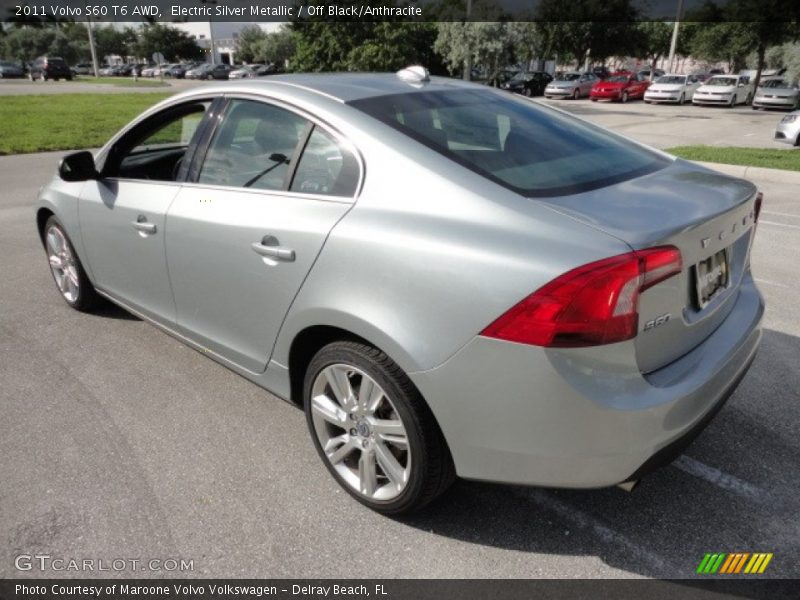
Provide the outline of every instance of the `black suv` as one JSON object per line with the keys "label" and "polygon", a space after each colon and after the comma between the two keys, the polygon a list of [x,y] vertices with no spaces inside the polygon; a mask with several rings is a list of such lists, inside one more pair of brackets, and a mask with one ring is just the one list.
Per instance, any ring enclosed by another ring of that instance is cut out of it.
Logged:
{"label": "black suv", "polygon": [[39,57],[30,65],[29,77],[32,82],[38,79],[46,81],[49,79],[57,80],[61,79],[72,80],[72,72],[63,59],[59,57]]}

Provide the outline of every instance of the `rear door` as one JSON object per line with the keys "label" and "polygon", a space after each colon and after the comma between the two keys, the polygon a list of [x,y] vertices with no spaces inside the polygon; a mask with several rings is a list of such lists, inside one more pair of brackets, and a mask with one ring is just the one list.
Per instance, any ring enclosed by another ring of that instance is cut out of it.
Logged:
{"label": "rear door", "polygon": [[192,183],[185,184],[170,207],[166,222],[168,232],[166,255],[177,311],[177,327],[184,335],[230,361],[253,372],[264,372],[282,321],[331,230],[352,206],[361,173],[356,157],[343,140],[310,118],[281,105],[243,98],[231,99],[201,162],[193,166]]}

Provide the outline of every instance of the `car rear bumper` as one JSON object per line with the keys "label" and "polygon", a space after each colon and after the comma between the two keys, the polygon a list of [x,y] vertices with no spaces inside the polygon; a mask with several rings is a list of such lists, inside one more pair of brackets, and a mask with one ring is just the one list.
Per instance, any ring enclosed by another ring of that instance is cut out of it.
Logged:
{"label": "car rear bumper", "polygon": [[546,349],[477,337],[443,365],[431,370],[410,375],[429,403],[447,439],[459,477],[509,483],[578,488],[603,487],[630,480],[678,454],[705,425],[733,391],[753,361],[760,339],[764,303],[749,273],[743,279],[735,307],[714,333],[688,354],[655,372],[643,376],[635,363],[632,342],[582,349]]}

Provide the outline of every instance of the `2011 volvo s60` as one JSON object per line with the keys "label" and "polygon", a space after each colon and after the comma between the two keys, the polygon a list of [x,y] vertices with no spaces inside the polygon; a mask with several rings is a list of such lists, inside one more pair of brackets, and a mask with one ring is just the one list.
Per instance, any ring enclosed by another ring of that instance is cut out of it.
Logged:
{"label": "2011 volvo s60", "polygon": [[754,186],[649,148],[546,106],[481,86],[429,76],[416,67],[395,74],[296,75],[192,89],[154,106],[113,137],[95,156],[85,151],[67,156],[38,199],[37,225],[57,287],[69,306],[86,311],[105,298],[146,319],[280,397],[303,406],[314,445],[334,479],[358,501],[385,514],[417,509],[441,494],[455,478],[587,489],[631,482],[680,453],[730,395],[751,364],[759,344],[763,302],[750,271],[750,253],[762,198]]}

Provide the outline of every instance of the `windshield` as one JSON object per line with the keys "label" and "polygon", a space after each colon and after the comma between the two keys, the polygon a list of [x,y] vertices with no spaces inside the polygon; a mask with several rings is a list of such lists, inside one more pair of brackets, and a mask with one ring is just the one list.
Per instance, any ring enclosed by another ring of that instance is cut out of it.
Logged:
{"label": "windshield", "polygon": [[575,81],[579,79],[581,74],[577,73],[565,73],[567,74],[558,75],[560,76],[556,77],[556,81]]}
{"label": "windshield", "polygon": [[610,77],[605,80],[607,82],[618,82],[622,83],[630,81],[629,80],[629,76],[625,75],[616,75]]}
{"label": "windshield", "polygon": [[704,84],[707,86],[736,86],[737,82],[737,79],[732,77],[713,77]]}
{"label": "windshield", "polygon": [[787,80],[769,80],[765,82],[761,87],[774,89],[778,88],[783,89],[788,89],[792,87]]}
{"label": "windshield", "polygon": [[685,76],[662,76],[655,81],[655,83],[662,84],[683,84],[687,81]]}
{"label": "windshield", "polygon": [[349,104],[465,167],[509,189],[529,197],[572,194],[606,186],[657,170],[667,165],[669,160],[600,128],[543,106],[489,91],[461,89],[457,91],[418,92],[367,98],[350,102]]}

